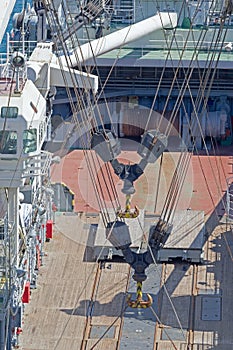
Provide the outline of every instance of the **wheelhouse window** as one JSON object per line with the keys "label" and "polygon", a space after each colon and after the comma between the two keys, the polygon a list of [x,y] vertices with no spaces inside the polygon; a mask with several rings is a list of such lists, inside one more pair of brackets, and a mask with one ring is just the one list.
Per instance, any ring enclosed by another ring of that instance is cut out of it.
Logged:
{"label": "wheelhouse window", "polygon": [[18,114],[18,107],[1,107],[1,118],[17,118]]}
{"label": "wheelhouse window", "polygon": [[36,151],[37,149],[37,129],[26,129],[28,130],[24,130],[23,135],[23,151],[25,154]]}
{"label": "wheelhouse window", "polygon": [[1,131],[0,132],[0,153],[3,154],[16,154],[17,152],[17,132],[15,131],[11,131],[3,130]]}

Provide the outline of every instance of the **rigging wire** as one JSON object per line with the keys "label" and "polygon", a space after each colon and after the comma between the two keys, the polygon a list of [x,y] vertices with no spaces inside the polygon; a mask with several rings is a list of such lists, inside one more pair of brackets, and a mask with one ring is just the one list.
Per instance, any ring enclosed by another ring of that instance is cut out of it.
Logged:
{"label": "rigging wire", "polygon": [[[109,163],[104,164],[104,165],[108,174],[108,178],[110,183],[111,190],[117,203],[117,207],[120,207],[119,197],[115,187],[114,184],[110,169],[110,167]],[[94,63],[96,67],[97,71],[97,75],[99,78],[99,82],[101,86],[101,91],[103,91],[102,84],[96,60],[91,43],[89,32],[87,27],[87,23],[84,23],[84,27],[87,35],[88,41],[90,43],[90,47],[93,57]],[[100,118],[102,128],[106,134],[104,123],[98,104],[98,98],[96,98],[96,94],[93,94],[94,104],[98,111],[98,115]],[[116,135],[116,132],[109,108],[105,95],[106,94],[103,94],[104,98],[104,100],[107,111],[108,116],[111,123],[111,127]],[[89,71],[87,66],[85,62],[83,62],[83,66],[87,72]],[[80,44],[79,41],[78,35],[79,34],[75,33],[77,43]],[[99,126],[95,118],[96,124],[96,128],[99,129]],[[74,47],[74,42],[72,42],[72,47]],[[111,201],[111,197],[109,196],[109,197]],[[115,211],[116,213],[116,209],[114,207]]]}
{"label": "rigging wire", "polygon": [[[75,122],[78,127],[83,146],[83,150],[85,158],[87,161],[87,165],[90,172],[94,190],[97,194],[96,197],[99,203],[100,209],[102,208],[102,215],[106,217],[104,219],[105,224],[107,223],[109,219],[107,219],[106,215],[108,215],[108,212],[106,208],[104,213],[104,204],[102,200],[99,198],[104,198],[102,188],[100,184],[100,180],[98,174],[95,164],[93,152],[89,153],[84,149],[88,146],[85,143],[85,142],[84,138],[80,130],[79,122]],[[73,110],[73,115],[75,116],[77,112],[78,112],[73,103],[72,98],[72,97],[68,88],[69,87],[66,87],[68,96],[69,96],[72,112]],[[75,78],[70,69],[71,76],[73,81],[73,85],[75,86]],[[95,178],[94,174],[96,174],[97,181],[99,185],[99,187],[95,186],[95,182],[94,180]],[[81,115],[82,121],[85,126],[85,109],[84,111],[84,116]],[[60,40],[63,45],[62,38],[62,33],[58,32],[58,35],[61,35],[61,36]],[[56,12],[54,11],[56,15],[56,24],[58,24],[58,18]],[[61,60],[59,58],[59,63],[61,67],[61,72],[63,67],[62,68]],[[69,67],[68,57],[66,56],[65,56],[67,60],[67,66]],[[75,90],[78,101],[78,97],[79,98],[77,89]],[[100,171],[102,172],[102,170],[100,166]],[[104,177],[102,173],[102,175],[104,180]],[[94,165],[94,170],[93,168]]]}
{"label": "rigging wire", "polygon": [[[211,198],[212,198],[212,195],[211,195]],[[209,187],[208,190],[209,190]],[[205,179],[206,180],[206,179]],[[207,181],[206,182],[207,182]],[[210,191],[209,191],[210,192]],[[213,204],[214,204],[214,203]]]}
{"label": "rigging wire", "polygon": [[[209,157],[210,157],[208,149],[202,129],[199,118],[198,119],[197,112],[195,115],[197,123],[198,124],[202,139],[206,152],[208,156],[209,162],[212,172],[213,173],[215,182],[219,192],[220,197],[221,195],[221,190],[218,182],[215,175],[212,164]],[[208,91],[207,97],[205,101],[205,106],[202,108],[205,108],[207,103],[207,100],[209,96],[210,90],[210,86],[212,86],[213,81],[215,73],[216,72],[214,72],[213,76],[212,76]],[[220,57],[220,53],[222,50],[223,46],[223,42],[222,41],[220,52],[219,52],[217,57],[217,61],[218,62]],[[213,146],[214,155],[216,156],[214,145]],[[216,64],[213,70],[216,70],[217,67],[217,62]],[[223,166],[222,161],[221,163],[222,169],[224,169]],[[219,173],[219,167],[217,167],[218,175]],[[226,36],[226,32],[225,30],[225,35],[223,36]],[[199,155],[198,149],[197,152]],[[216,160],[216,157],[215,158]],[[224,173],[224,170],[223,171]]]}
{"label": "rigging wire", "polygon": [[[110,177],[111,174],[110,173],[107,168],[108,179],[109,177],[110,181],[109,179],[110,185],[110,187],[113,189],[114,187],[112,181],[112,179]],[[112,200],[110,193],[109,191],[109,195],[111,202]],[[105,179],[104,175],[103,174],[102,172],[103,179]],[[108,190],[109,186],[106,186],[108,192]],[[97,157],[97,161],[100,161],[98,159]],[[114,193],[113,190],[111,191]],[[100,168],[101,170],[101,167]],[[114,190],[115,192],[115,189]]]}
{"label": "rigging wire", "polygon": [[172,125],[172,124],[171,123],[171,125]]}
{"label": "rigging wire", "polygon": [[[162,285],[162,286],[168,299],[173,311],[179,326],[184,339],[184,340],[186,339],[183,327],[182,326],[179,316],[177,312],[174,304],[169,293],[165,284]],[[155,269],[161,281],[161,277],[162,277],[158,269],[158,267],[155,256],[149,243],[148,245],[149,251],[152,258]],[[138,217],[137,220],[141,230],[143,234],[144,232],[144,230],[141,222]],[[144,236],[147,241],[148,244],[149,242],[148,243],[149,238],[149,234],[147,238],[145,234]]]}
{"label": "rigging wire", "polygon": [[[182,62],[182,56],[184,52],[184,50],[182,50],[182,55],[180,55],[179,63],[177,68],[175,71],[173,80],[171,88],[170,88],[168,96],[160,119],[160,124],[162,120],[162,118],[165,112],[166,106],[167,105],[176,79],[179,67]],[[174,119],[176,115],[177,114],[173,113],[176,109],[174,106],[170,119],[170,124],[169,123],[168,125],[165,134],[169,135],[168,129],[169,125],[170,125],[170,131],[173,123],[173,121]],[[172,57],[170,53],[171,52],[171,48],[174,39],[171,42],[170,47],[168,51],[168,55],[167,57],[168,59],[169,55],[171,56],[171,60],[172,62]],[[169,190],[171,194],[172,192],[172,187],[174,184],[172,180],[171,185]],[[175,35],[172,37],[176,40]],[[177,44],[178,51],[179,53],[179,48]],[[186,39],[187,41],[188,39],[188,35]],[[182,98],[180,100],[182,103]],[[176,173],[176,171],[174,175],[175,177]],[[181,89],[180,93],[181,95],[181,91],[182,91]],[[178,162],[177,167],[179,163],[180,162]],[[153,104],[155,101],[154,99]],[[170,202],[168,201],[167,201],[168,203]],[[168,210],[168,209],[169,208],[165,209]],[[174,71],[174,66],[173,69]],[[185,48],[185,45],[184,46]]]}

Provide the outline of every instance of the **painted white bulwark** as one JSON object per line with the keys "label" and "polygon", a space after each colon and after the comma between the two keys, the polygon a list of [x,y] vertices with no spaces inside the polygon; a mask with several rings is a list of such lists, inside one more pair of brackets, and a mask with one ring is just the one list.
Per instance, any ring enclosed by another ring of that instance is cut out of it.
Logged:
{"label": "painted white bulwark", "polygon": [[0,44],[1,42],[3,37],[7,26],[9,21],[10,16],[13,10],[15,3],[16,0],[1,0],[1,4],[0,19],[0,24],[1,22],[0,29]]}

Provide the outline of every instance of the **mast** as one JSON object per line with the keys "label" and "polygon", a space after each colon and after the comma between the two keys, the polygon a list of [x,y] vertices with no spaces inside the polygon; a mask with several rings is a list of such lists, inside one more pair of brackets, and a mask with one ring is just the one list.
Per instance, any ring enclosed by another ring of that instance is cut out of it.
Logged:
{"label": "mast", "polygon": [[46,18],[46,14],[45,7],[43,1],[34,1],[34,7],[38,17],[37,36],[37,41],[39,42],[43,41],[42,42],[46,41],[47,37],[47,31]]}

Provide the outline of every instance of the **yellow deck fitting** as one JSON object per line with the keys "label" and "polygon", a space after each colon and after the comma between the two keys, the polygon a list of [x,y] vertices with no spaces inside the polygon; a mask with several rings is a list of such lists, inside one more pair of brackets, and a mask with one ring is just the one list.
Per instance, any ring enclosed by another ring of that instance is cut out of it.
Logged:
{"label": "yellow deck fitting", "polygon": [[121,218],[136,218],[139,214],[139,209],[136,205],[133,212],[132,210],[131,212],[131,197],[129,193],[127,196],[126,194],[126,200],[125,211],[119,211],[117,212],[117,216]]}
{"label": "yellow deck fitting", "polygon": [[142,299],[142,282],[137,282],[137,297],[135,301],[131,300],[132,295],[131,297],[130,293],[127,298],[127,303],[129,307],[134,308],[147,308],[151,306],[153,302],[153,300],[150,294],[145,294],[147,295],[147,299],[146,301]]}

